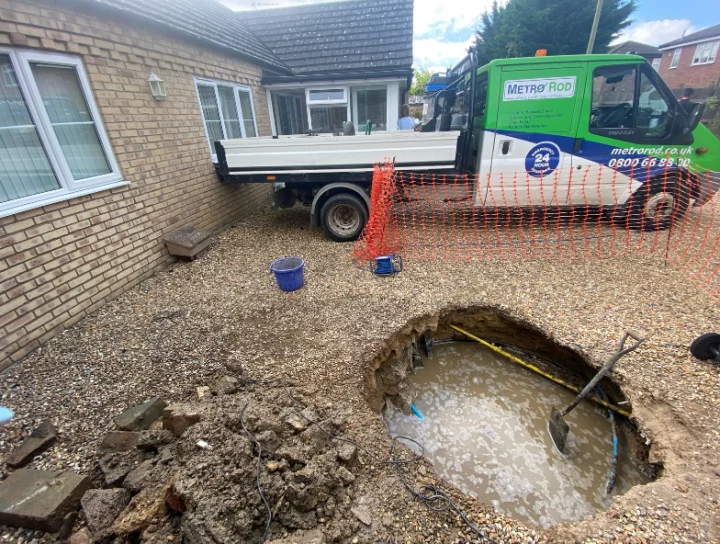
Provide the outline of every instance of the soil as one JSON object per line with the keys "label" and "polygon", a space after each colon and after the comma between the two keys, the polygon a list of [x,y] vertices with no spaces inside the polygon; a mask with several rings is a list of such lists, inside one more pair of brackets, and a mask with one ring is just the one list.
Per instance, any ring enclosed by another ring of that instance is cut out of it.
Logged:
{"label": "soil", "polygon": [[[288,393],[324,421],[348,415],[337,431],[388,460],[391,444],[378,408],[382,401],[375,371],[418,332],[443,325],[448,315],[466,315],[458,323],[493,340],[598,368],[612,352],[625,329],[632,329],[648,339],[640,349],[623,359],[612,373],[613,399],[629,399],[634,423],[646,442],[648,461],[662,466],[661,477],[616,499],[610,509],[580,522],[544,530],[503,516],[438,480],[426,463],[404,467],[413,487],[435,482],[478,527],[499,542],[720,542],[720,462],[717,423],[720,412],[720,368],[691,358],[686,348],[695,337],[712,330],[720,315],[716,304],[683,275],[653,258],[626,257],[609,260],[547,261],[492,260],[453,262],[409,260],[400,275],[381,279],[353,266],[347,245],[333,243],[309,225],[306,209],[261,213],[220,234],[202,260],[172,265],[66,331],[0,375],[2,403],[17,412],[16,419],[0,430],[0,452],[8,454],[42,421],[49,418],[58,429],[58,443],[34,459],[29,467],[90,473],[101,487],[98,446],[118,413],[157,395],[168,403],[191,402],[202,406],[203,419],[178,439],[176,460],[159,466],[163,448],[143,454],[153,469],[127,508],[158,514],[156,521],[121,538],[195,542],[258,542],[264,529],[264,507],[254,488],[254,450],[248,437],[236,427],[248,393],[251,430],[262,433],[260,421],[269,421],[281,445],[262,459],[262,483],[273,508],[284,495],[269,537],[287,542],[479,542],[456,512],[433,512],[404,489],[395,468],[361,452],[357,464],[348,468],[337,459],[336,443],[326,443],[313,454],[303,452],[295,466],[270,472],[266,463],[283,459],[277,452],[305,442],[284,423],[293,407],[284,400]],[[293,293],[280,292],[268,270],[269,262],[293,253],[306,259],[306,287]],[[229,368],[240,369],[244,385],[235,393],[197,402],[196,387],[213,385]],[[3,542],[52,542],[58,536],[2,527]],[[302,479],[322,480],[312,509],[290,491]],[[350,484],[338,483],[338,470],[345,467],[355,478]],[[154,492],[171,490],[159,503]],[[85,526],[82,513],[75,529]],[[212,449],[196,446],[203,439]],[[314,476],[302,473],[309,465]]]}

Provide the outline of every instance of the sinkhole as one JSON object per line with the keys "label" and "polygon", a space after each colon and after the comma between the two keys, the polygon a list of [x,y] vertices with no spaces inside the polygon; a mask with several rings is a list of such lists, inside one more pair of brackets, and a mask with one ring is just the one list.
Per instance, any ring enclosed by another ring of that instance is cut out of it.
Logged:
{"label": "sinkhole", "polygon": [[[648,453],[643,438],[630,420],[615,415],[615,433],[607,410],[586,400],[564,418],[571,428],[565,455],[556,450],[548,431],[548,421],[552,407],[562,408],[572,402],[576,394],[457,332],[448,325],[455,324],[499,346],[511,354],[563,380],[582,388],[597,371],[570,349],[554,343],[539,330],[485,309],[452,313],[414,324],[391,339],[386,350],[375,360],[371,380],[376,396],[374,401],[382,411],[390,436],[406,436],[420,442],[438,477],[509,516],[546,527],[562,522],[578,521],[609,507],[614,497],[656,477],[660,467],[648,463]],[[631,405],[619,386],[608,376],[599,383],[598,395],[630,411]],[[610,492],[608,486],[615,457],[618,465]],[[617,437],[617,457],[614,453],[613,436]],[[608,353],[615,349],[615,338],[608,346]],[[422,415],[423,420],[411,410],[411,405]]]}

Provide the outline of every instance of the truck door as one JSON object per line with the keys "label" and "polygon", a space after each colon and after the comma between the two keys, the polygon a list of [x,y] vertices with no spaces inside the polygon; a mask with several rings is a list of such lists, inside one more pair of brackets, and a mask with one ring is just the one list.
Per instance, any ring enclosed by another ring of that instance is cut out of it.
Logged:
{"label": "truck door", "polygon": [[567,195],[567,204],[574,205],[588,204],[609,206],[624,203],[647,176],[652,177],[667,164],[675,163],[677,158],[666,159],[664,155],[672,149],[677,154],[677,148],[668,148],[668,144],[682,144],[683,133],[676,131],[677,105],[671,93],[647,63],[610,63],[606,62],[589,62],[584,104],[582,108],[580,127],[572,161],[575,174],[573,185]]}
{"label": "truck door", "polygon": [[547,67],[508,66],[502,69],[502,85],[499,96],[489,176],[480,179],[480,187],[486,189],[485,206],[539,206],[564,203],[572,166],[570,158],[577,130],[584,89],[585,67],[584,63],[569,63],[561,65],[548,63]]}

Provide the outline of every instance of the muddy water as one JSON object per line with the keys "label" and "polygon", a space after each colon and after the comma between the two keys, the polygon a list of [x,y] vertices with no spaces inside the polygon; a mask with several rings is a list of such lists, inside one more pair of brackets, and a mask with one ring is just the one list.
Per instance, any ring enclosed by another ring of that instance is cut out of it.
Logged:
{"label": "muddy water", "polygon": [[[554,447],[547,431],[547,422],[552,406],[563,407],[573,399],[572,393],[474,343],[451,343],[436,346],[432,360],[424,360],[425,367],[416,371],[411,380],[418,393],[415,404],[424,416],[424,422],[389,405],[385,411],[385,418],[391,435],[409,436],[421,442],[438,475],[466,493],[492,505],[502,513],[546,527],[562,521],[575,521],[608,507],[611,500],[605,493],[612,457],[612,439],[610,421],[588,402],[583,402],[565,418],[571,428],[567,456],[561,456]],[[626,492],[631,486],[648,481],[631,462],[626,444],[620,431],[620,461],[614,494]]]}

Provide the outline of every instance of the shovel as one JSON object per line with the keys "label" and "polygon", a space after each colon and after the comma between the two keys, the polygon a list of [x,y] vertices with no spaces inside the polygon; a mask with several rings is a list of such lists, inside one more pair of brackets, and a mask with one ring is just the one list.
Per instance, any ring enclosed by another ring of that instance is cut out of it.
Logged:
{"label": "shovel", "polygon": [[[617,361],[622,357],[638,348],[645,340],[630,332],[626,331],[620,342],[618,347],[615,353],[578,395],[567,407],[560,411],[553,407],[549,421],[549,432],[558,450],[564,454],[569,431],[569,425],[564,421],[564,417],[580,403],[594,388],[600,381],[612,368]],[[629,347],[624,347],[628,338],[632,338],[637,341]]]}

